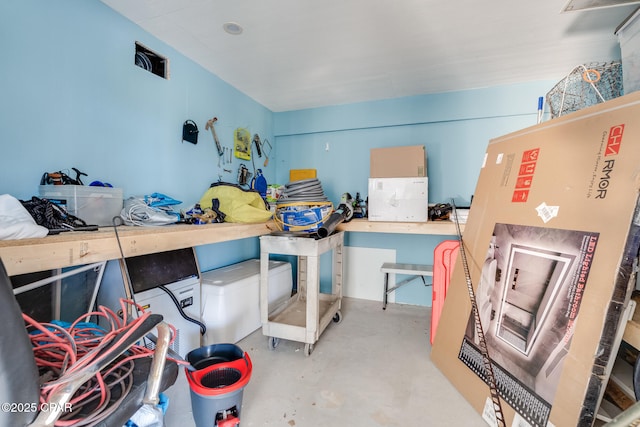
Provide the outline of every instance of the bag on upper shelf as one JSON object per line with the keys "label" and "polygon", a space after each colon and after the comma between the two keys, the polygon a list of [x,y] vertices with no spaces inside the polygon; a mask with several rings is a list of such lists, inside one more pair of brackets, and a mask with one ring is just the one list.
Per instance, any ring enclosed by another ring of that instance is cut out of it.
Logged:
{"label": "bag on upper shelf", "polygon": [[219,209],[225,216],[225,222],[244,223],[256,223],[265,222],[272,217],[272,213],[269,211],[265,202],[261,195],[256,190],[246,190],[236,185],[232,184],[219,182],[211,185],[209,189],[205,192],[200,201],[200,205],[202,209],[211,208],[213,205],[213,200],[217,199],[219,203]]}

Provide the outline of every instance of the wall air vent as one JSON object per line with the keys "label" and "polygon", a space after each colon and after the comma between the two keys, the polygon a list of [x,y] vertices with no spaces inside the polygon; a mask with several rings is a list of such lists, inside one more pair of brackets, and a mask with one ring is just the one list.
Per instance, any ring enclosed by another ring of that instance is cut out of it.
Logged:
{"label": "wall air vent", "polygon": [[167,80],[169,76],[169,59],[151,50],[138,42],[135,42],[135,54],[134,61],[135,65]]}

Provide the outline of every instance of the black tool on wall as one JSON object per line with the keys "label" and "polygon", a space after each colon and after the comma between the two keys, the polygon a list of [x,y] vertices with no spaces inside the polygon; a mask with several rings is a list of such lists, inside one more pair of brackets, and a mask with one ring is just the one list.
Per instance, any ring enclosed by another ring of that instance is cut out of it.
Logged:
{"label": "black tool on wall", "polygon": [[248,185],[250,179],[252,174],[247,168],[244,164],[240,164],[238,171],[238,184],[242,186],[247,185]]}
{"label": "black tool on wall", "polygon": [[187,141],[193,144],[197,144],[197,139],[199,131],[195,122],[191,120],[186,120],[183,125],[182,137],[183,141]]}
{"label": "black tool on wall", "polygon": [[261,141],[260,138],[258,134],[254,134],[253,139],[253,141],[256,147],[257,153],[259,157],[262,157],[261,145]]}

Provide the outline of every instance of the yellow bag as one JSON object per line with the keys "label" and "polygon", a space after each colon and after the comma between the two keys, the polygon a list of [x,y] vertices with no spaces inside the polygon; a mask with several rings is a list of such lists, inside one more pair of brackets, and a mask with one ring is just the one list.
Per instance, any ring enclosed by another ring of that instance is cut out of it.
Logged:
{"label": "yellow bag", "polygon": [[256,223],[265,222],[272,217],[272,213],[268,210],[265,202],[259,193],[254,190],[246,190],[236,185],[227,183],[214,183],[204,194],[200,201],[201,209],[212,208],[212,200],[217,199],[219,203],[218,210],[225,214],[225,222],[244,223]]}

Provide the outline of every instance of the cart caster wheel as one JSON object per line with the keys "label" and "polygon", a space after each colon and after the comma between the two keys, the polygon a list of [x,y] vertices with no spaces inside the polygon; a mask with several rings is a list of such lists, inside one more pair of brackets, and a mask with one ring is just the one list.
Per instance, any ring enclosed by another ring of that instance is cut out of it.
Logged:
{"label": "cart caster wheel", "polygon": [[341,323],[342,319],[342,316],[341,311],[337,311],[333,318],[333,322],[337,323],[337,324]]}
{"label": "cart caster wheel", "polygon": [[278,346],[280,339],[276,337],[270,337],[268,342],[269,348],[269,350],[273,350]]}
{"label": "cart caster wheel", "polygon": [[315,345],[307,343],[306,345],[305,343],[304,353],[306,357],[310,356],[313,350],[314,346]]}

